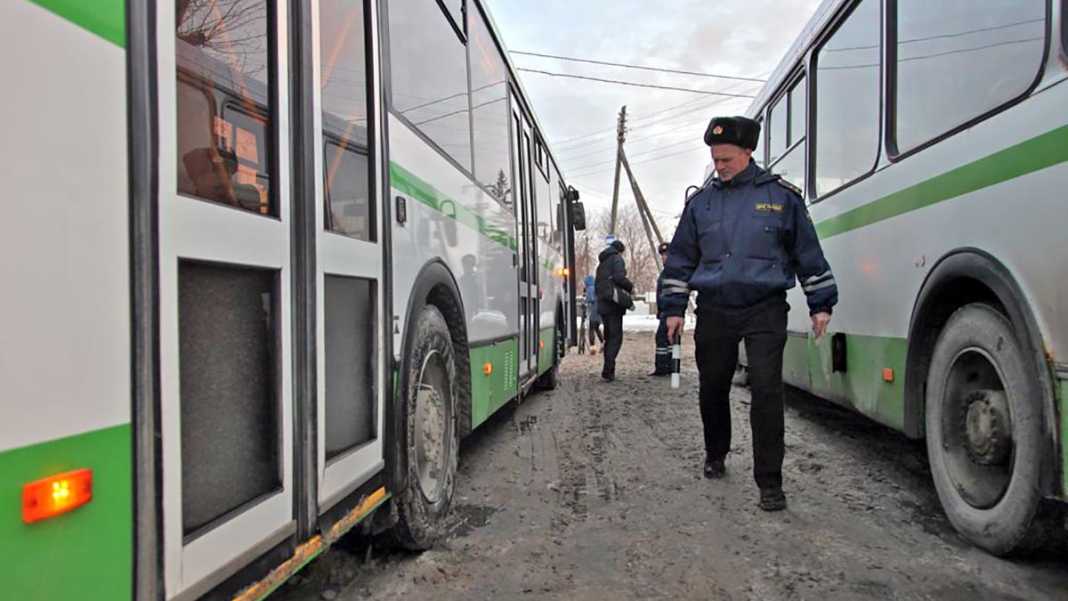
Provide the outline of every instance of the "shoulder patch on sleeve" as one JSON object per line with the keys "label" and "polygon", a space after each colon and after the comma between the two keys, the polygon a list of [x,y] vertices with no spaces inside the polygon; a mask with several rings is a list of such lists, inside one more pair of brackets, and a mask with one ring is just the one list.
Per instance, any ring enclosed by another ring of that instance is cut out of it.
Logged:
{"label": "shoulder patch on sleeve", "polygon": [[767,184],[780,179],[781,176],[767,172],[766,172],[755,178],[754,183],[755,185],[760,186]]}
{"label": "shoulder patch on sleeve", "polygon": [[776,181],[777,184],[796,195],[799,197],[803,198],[803,194],[802,190],[793,184],[779,177]]}

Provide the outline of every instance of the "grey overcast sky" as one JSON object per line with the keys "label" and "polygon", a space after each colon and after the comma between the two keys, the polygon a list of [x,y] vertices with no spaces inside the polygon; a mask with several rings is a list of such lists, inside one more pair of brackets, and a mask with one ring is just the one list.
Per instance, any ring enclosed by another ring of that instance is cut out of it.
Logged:
{"label": "grey overcast sky", "polygon": [[[485,0],[509,49],[736,76],[767,78],[821,1],[814,0]],[[621,105],[627,105],[631,124],[626,147],[629,159],[645,195],[662,225],[671,230],[681,207],[686,186],[700,183],[710,156],[701,139],[709,117],[719,114],[743,114],[750,100],[614,85],[521,72],[520,76],[567,182],[581,190],[588,209],[601,209],[611,205],[616,119]],[[761,84],[567,62],[512,54],[515,66],[564,73],[755,96]],[[625,177],[621,181],[621,205],[634,205]]]}

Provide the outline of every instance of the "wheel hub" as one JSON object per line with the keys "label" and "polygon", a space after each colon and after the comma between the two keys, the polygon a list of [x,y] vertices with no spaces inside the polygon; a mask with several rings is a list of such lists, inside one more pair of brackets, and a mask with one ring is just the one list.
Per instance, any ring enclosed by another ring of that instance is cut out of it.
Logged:
{"label": "wheel hub", "polygon": [[944,385],[941,425],[942,444],[940,453],[950,481],[960,499],[977,509],[988,509],[995,506],[1004,496],[1012,480],[1015,448],[1014,429],[1009,409],[1011,402],[994,359],[982,349],[972,347],[960,351],[952,363]]}
{"label": "wheel hub", "polygon": [[448,430],[447,417],[445,409],[446,397],[443,393],[446,380],[444,364],[440,355],[435,352],[428,355],[424,363],[416,394],[415,448],[414,448],[419,488],[425,499],[435,504],[441,496],[447,456],[446,439]]}
{"label": "wheel hub", "polygon": [[991,466],[1004,464],[1010,455],[1012,442],[1007,399],[1004,392],[992,390],[977,390],[969,395],[964,401],[964,413],[963,426],[965,446],[971,460],[980,465]]}

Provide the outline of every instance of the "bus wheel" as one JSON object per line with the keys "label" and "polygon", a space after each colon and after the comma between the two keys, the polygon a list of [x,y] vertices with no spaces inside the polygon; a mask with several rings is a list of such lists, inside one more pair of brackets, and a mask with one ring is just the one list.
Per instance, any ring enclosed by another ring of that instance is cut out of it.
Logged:
{"label": "bus wheel", "polygon": [[563,350],[565,342],[563,336],[560,324],[558,323],[555,328],[555,340],[554,349],[555,353],[552,366],[548,371],[539,377],[535,384],[536,389],[545,391],[554,390],[559,386],[559,368],[561,359],[564,354]]}
{"label": "bus wheel", "polygon": [[453,346],[445,319],[436,307],[428,305],[421,310],[414,320],[412,340],[405,359],[408,383],[403,402],[405,434],[397,455],[407,473],[405,489],[397,491],[398,522],[394,529],[394,536],[402,546],[414,550],[428,550],[441,535],[444,522],[452,500],[458,458],[456,368]]}
{"label": "bus wheel", "polygon": [[926,441],[932,476],[943,508],[954,527],[970,541],[998,556],[1030,548],[1038,542],[1037,515],[1041,499],[1040,478],[1043,458],[1042,395],[1030,363],[1007,318],[986,304],[971,304],[957,310],[948,321],[935,344],[926,392]]}

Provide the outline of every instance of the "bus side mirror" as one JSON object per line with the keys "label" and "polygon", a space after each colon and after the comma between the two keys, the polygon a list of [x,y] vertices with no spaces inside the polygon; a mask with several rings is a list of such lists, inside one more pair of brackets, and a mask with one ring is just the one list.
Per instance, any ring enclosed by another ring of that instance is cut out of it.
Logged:
{"label": "bus side mirror", "polygon": [[574,202],[570,205],[571,209],[571,221],[573,229],[577,231],[581,231],[586,229],[586,217],[583,204],[579,202]]}
{"label": "bus side mirror", "polygon": [[573,187],[569,186],[567,192],[567,200],[574,202],[579,200],[580,196],[579,191]]}

